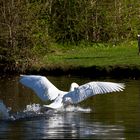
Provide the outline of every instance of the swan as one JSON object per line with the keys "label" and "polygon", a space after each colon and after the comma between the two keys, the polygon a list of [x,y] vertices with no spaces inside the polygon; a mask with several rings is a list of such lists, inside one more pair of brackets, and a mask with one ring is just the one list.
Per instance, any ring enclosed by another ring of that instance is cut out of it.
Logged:
{"label": "swan", "polygon": [[82,85],[80,86],[76,83],[72,83],[68,92],[66,91],[62,91],[60,90],[51,83],[45,76],[35,75],[20,75],[20,79],[19,82],[23,85],[33,90],[36,94],[42,101],[45,101],[49,100],[53,102],[48,105],[44,105],[45,107],[53,109],[58,109],[62,107],[65,107],[70,104],[74,104],[75,105],[84,100],[94,95],[107,93],[114,92],[119,92],[124,90],[125,86],[123,83],[105,82],[98,82],[93,81]]}

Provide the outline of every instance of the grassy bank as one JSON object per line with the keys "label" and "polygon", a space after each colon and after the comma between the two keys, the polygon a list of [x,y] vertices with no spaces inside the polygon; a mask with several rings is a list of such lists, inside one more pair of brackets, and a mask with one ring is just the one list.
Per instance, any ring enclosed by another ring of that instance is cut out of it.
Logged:
{"label": "grassy bank", "polygon": [[52,45],[50,50],[44,55],[36,55],[37,61],[32,60],[32,63],[24,72],[20,66],[21,70],[19,73],[42,74],[60,75],[67,74],[85,75],[92,76],[90,75],[99,76],[119,76],[136,77],[140,77],[140,57],[138,54],[138,50],[137,41],[131,41],[123,43],[117,45],[107,44],[92,44],[94,45],[82,44],[77,46],[73,45],[62,45],[54,44]]}
{"label": "grassy bank", "polygon": [[132,78],[140,77],[140,57],[138,54],[138,50],[137,41],[131,41],[133,42],[120,43],[122,44],[115,45],[109,44],[111,45],[105,44],[83,45],[76,46],[62,45],[58,45],[54,44],[51,49],[51,51],[44,56],[41,61],[43,65],[33,65],[33,67],[27,71],[27,73],[46,74],[56,75],[71,74],[81,75],[88,76],[105,76],[126,77],[134,77]]}
{"label": "grassy bank", "polygon": [[69,69],[71,67],[82,67],[101,66],[105,67],[110,66],[140,66],[140,57],[138,54],[138,49],[137,42],[133,41],[134,42],[124,43],[120,44],[116,46],[115,45],[97,44],[86,46],[87,45],[73,46],[60,46],[62,45],[56,46],[54,44],[52,51],[44,56],[42,60],[42,61],[45,66],[46,67],[51,68],[60,67],[65,69]]}

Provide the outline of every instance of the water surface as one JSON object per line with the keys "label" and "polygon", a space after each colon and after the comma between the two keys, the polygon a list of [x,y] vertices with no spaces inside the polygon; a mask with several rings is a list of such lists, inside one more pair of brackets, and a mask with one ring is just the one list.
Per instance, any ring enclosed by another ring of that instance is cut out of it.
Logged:
{"label": "water surface", "polygon": [[[19,77],[10,77],[0,78],[0,98],[6,106],[6,107],[10,107],[11,110],[10,113],[16,115],[15,119],[10,119],[8,120],[4,119],[0,121],[0,139],[12,139],[16,140],[23,139],[39,139],[56,138],[60,139],[75,138],[98,139],[100,140],[105,139],[109,140],[110,139],[140,139],[140,80],[119,79],[104,78],[96,79],[81,77],[72,77],[66,76],[56,77],[48,76],[48,79],[57,87],[62,90],[68,90],[72,81],[76,82],[80,85],[93,80],[119,82],[125,83],[126,88],[123,92],[117,93],[111,93],[103,95],[98,95],[90,98],[82,102],[78,105],[77,110],[65,111],[53,112],[45,113],[47,112],[36,113],[36,109],[31,112],[31,107],[34,105],[42,106],[43,104],[47,104],[50,102],[42,102],[31,90],[26,88],[19,83]],[[88,111],[89,108],[92,111]]]}

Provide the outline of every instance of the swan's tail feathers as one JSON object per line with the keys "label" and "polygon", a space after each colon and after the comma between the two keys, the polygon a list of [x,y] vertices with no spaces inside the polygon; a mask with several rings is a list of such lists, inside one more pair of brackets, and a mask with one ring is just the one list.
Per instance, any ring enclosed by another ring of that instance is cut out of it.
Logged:
{"label": "swan's tail feathers", "polygon": [[64,106],[63,105],[62,103],[60,104],[56,104],[52,103],[48,105],[43,105],[45,108],[50,109],[59,109]]}
{"label": "swan's tail feathers", "polygon": [[63,94],[59,94],[57,98],[50,104],[48,105],[44,105],[44,107],[46,107],[54,109],[58,109],[62,107],[63,107]]}
{"label": "swan's tail feathers", "polygon": [[53,100],[57,97],[60,92],[60,90],[55,87],[46,77],[37,75],[21,75],[20,79],[20,83],[21,83],[25,86],[33,90],[41,100],[45,101],[48,100]]}

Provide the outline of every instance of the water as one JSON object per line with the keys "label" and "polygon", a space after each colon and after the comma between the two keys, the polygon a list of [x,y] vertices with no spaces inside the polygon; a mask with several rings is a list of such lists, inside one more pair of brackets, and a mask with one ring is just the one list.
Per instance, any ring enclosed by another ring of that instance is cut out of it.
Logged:
{"label": "water", "polygon": [[75,138],[107,140],[123,140],[121,139],[130,140],[135,140],[140,139],[140,80],[119,79],[102,78],[98,79],[78,77],[71,77],[67,76],[57,77],[52,77],[48,76],[48,79],[56,86],[62,90],[69,90],[70,83],[74,81],[79,84],[83,84],[90,81],[97,80],[104,81],[121,82],[125,83],[126,89],[122,92],[118,93],[114,93],[103,95],[98,95],[90,98],[84,101],[77,106],[77,108],[71,107],[65,111],[52,111],[54,110],[45,111],[41,109],[44,104],[49,104],[49,102],[43,102],[35,95],[33,91],[22,86],[19,82],[19,77],[8,77],[0,79],[0,99],[3,101],[0,101],[0,108],[1,112],[5,112],[5,106],[9,112],[9,116],[6,114],[0,113],[0,139],[6,139],[10,140],[12,139],[16,140],[23,139],[51,139],[55,138],[62,139]]}

